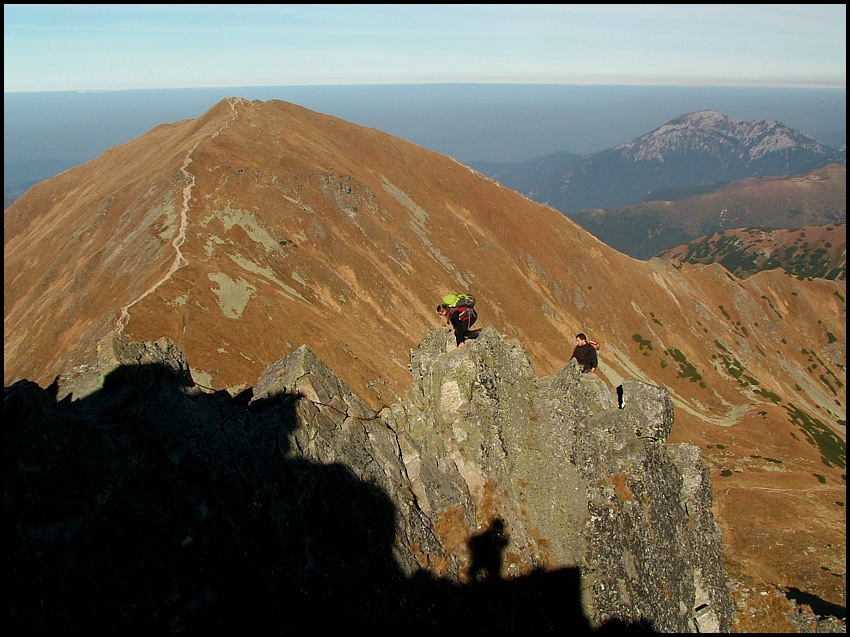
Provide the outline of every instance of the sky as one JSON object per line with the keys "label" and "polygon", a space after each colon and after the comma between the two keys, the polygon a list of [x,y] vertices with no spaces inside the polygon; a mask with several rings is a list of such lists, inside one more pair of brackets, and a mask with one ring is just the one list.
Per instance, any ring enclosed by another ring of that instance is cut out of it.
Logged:
{"label": "sky", "polygon": [[688,86],[817,87],[846,88],[846,4],[680,4],[448,5],[158,4],[154,5],[4,4],[4,93],[55,91],[111,91],[131,89],[451,83]]}

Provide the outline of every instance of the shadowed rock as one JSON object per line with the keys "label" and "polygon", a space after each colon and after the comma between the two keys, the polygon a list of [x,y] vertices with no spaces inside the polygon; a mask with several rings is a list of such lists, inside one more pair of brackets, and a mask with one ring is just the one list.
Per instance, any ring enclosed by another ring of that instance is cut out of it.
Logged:
{"label": "shadowed rock", "polygon": [[665,444],[674,413],[666,390],[630,380],[623,382],[627,403],[623,410],[601,380],[584,377],[572,365],[547,378],[536,379],[522,346],[487,327],[463,352],[454,349],[447,330],[433,330],[411,354],[412,389],[401,401],[376,414],[305,346],[265,369],[249,396],[205,391],[195,384],[184,356],[171,342],[126,343],[111,333],[101,342],[97,361],[63,374],[52,394],[27,380],[4,390],[6,567],[13,583],[4,599],[5,621],[18,632],[49,634],[93,629],[101,633],[193,633],[210,630],[395,629],[472,632],[561,632],[568,629],[676,632],[730,632],[735,611],[721,558],[721,537],[712,515],[710,483],[696,446]]}

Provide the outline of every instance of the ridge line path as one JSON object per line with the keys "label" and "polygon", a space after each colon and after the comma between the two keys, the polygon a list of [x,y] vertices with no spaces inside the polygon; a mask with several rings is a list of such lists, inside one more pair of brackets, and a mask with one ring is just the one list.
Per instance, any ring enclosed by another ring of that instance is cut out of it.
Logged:
{"label": "ridge line path", "polygon": [[[146,291],[128,304],[121,308],[119,317],[116,322],[116,332],[119,337],[130,318],[129,312],[130,308],[141,301],[169,280],[176,271],[188,264],[180,249],[185,240],[188,223],[188,212],[193,190],[195,183],[195,178],[187,169],[193,160],[192,155],[205,138],[197,141],[187,153],[180,170],[188,182],[182,189],[183,203],[180,215],[180,225],[177,235],[171,244],[175,250],[175,257],[167,273],[157,282]],[[228,98],[228,102],[233,113],[233,117],[207,138],[211,140],[218,136],[238,115],[236,107],[237,103],[248,103],[244,98]]]}

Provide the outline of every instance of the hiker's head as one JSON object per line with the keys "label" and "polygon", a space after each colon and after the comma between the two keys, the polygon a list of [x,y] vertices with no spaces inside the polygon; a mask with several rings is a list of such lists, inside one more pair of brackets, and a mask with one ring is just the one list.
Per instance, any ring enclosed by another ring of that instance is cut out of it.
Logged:
{"label": "hiker's head", "polygon": [[587,342],[587,338],[585,334],[583,333],[579,333],[577,334],[576,335],[576,341],[581,345],[585,344]]}
{"label": "hiker's head", "polygon": [[448,310],[448,306],[445,304],[440,303],[436,307],[436,312],[441,315],[444,315]]}

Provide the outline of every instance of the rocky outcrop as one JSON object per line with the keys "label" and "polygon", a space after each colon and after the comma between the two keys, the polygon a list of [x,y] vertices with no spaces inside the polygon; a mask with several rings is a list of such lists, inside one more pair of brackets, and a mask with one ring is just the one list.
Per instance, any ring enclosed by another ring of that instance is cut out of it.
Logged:
{"label": "rocky outcrop", "polygon": [[673,422],[672,402],[664,389],[633,380],[623,383],[623,407],[605,384],[569,365],[550,377],[536,378],[524,347],[487,327],[465,350],[456,350],[448,330],[433,330],[410,355],[411,389],[400,402],[375,413],[305,346],[266,368],[254,387],[234,397],[200,389],[183,354],[171,342],[126,343],[111,333],[99,344],[97,361],[73,370],[46,389],[24,379],[4,389],[6,570],[14,584],[4,599],[5,622],[20,632],[190,633],[214,629],[286,632],[305,628],[443,630],[474,633],[633,630],[665,632],[730,632],[735,611],[723,564],[708,475],[696,446],[665,443]]}

